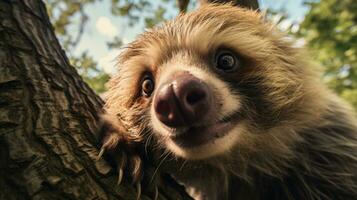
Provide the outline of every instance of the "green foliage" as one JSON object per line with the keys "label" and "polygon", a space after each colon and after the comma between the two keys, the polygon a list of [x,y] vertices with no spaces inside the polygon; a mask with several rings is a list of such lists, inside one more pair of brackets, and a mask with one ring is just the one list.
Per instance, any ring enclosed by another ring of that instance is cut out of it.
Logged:
{"label": "green foliage", "polygon": [[112,0],[111,9],[112,14],[118,16],[123,16],[129,18],[129,25],[131,26],[135,25],[139,23],[139,25],[142,19],[145,27],[149,28],[169,18],[173,17],[173,13],[167,11],[174,11],[178,12],[177,8],[175,8],[175,1],[163,0],[158,1],[142,0]]}
{"label": "green foliage", "polygon": [[164,19],[164,15],[166,11],[165,7],[159,6],[157,10],[155,12],[153,17],[151,17],[145,18],[145,23],[146,27],[152,27],[161,22],[164,21],[165,17]]}
{"label": "green foliage", "polygon": [[[105,83],[109,79],[109,75],[99,68],[96,62],[89,56],[87,52],[83,52],[78,56],[74,55],[73,51],[79,42],[83,33],[88,17],[84,10],[85,6],[95,2],[95,0],[76,0],[78,1],[67,0],[63,1],[59,0],[48,0],[46,3],[48,13],[55,30],[56,34],[60,41],[67,54],[71,63],[77,70],[84,80],[86,82],[92,87],[96,92],[101,93],[105,91]],[[74,31],[77,34],[73,34]]]}
{"label": "green foliage", "polygon": [[322,64],[325,68],[325,80],[328,82],[329,86],[339,93],[343,98],[352,103],[357,109],[357,4],[355,0],[323,0],[319,1],[310,1],[306,2],[310,7],[311,9],[300,26],[298,33],[299,36],[303,36],[313,53],[314,58]]}
{"label": "green foliage", "polygon": [[[109,75],[104,72],[87,52],[84,52],[80,55],[74,55],[74,50],[80,41],[87,23],[89,19],[88,15],[85,11],[85,7],[100,0],[46,0],[47,10],[56,33],[59,40],[66,52],[72,65],[78,70],[78,72],[83,78],[96,92],[101,93],[105,91],[104,83],[109,79]],[[111,13],[115,16],[120,16],[128,19],[128,26],[141,25],[144,27],[151,27],[173,16],[166,11],[170,9],[176,11],[174,7],[174,1],[163,0],[159,1],[141,0],[111,0]],[[111,41],[107,42],[108,48],[113,49],[122,47],[123,43],[121,37],[117,36]],[[175,12],[171,12],[172,15]]]}
{"label": "green foliage", "polygon": [[83,52],[80,56],[76,57],[74,57],[74,56],[69,59],[72,64],[77,69],[78,73],[82,76],[83,80],[87,82],[96,92],[101,93],[105,92],[106,88],[105,89],[105,84],[108,80],[110,75],[106,74],[103,70],[97,68],[97,64],[90,56],[89,57],[87,52]]}
{"label": "green foliage", "polygon": [[113,49],[122,47],[123,43],[122,39],[120,37],[116,36],[113,38],[113,41],[107,42],[107,45],[109,49]]}
{"label": "green foliage", "polygon": [[[96,0],[75,0],[77,1],[67,0],[64,1],[60,0],[47,0],[46,3],[48,13],[52,23],[55,29],[56,34],[59,38],[62,45],[67,51],[76,46],[80,40],[84,30],[84,28],[88,20],[88,15],[84,11],[84,7],[94,2]],[[74,26],[78,26],[78,30],[76,35],[70,33],[74,27]]]}

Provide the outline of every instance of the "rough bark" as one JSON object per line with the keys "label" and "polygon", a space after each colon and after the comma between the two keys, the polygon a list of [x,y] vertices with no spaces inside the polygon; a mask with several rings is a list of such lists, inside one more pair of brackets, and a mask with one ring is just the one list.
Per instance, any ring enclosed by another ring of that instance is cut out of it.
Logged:
{"label": "rough bark", "polygon": [[[114,170],[103,159],[97,160],[99,144],[96,130],[98,123],[98,118],[103,102],[83,81],[68,61],[56,38],[42,2],[38,0],[1,0],[0,5],[0,199],[8,200],[19,199],[136,199],[136,190],[128,184],[116,186],[117,176]],[[159,199],[189,199],[182,189],[170,181],[164,180],[159,187],[160,194]],[[142,199],[148,199],[144,195]]]}
{"label": "rough bark", "polygon": [[199,0],[200,4],[213,3],[233,3],[235,5],[247,8],[254,9],[254,10],[259,9],[259,7],[258,0]]}

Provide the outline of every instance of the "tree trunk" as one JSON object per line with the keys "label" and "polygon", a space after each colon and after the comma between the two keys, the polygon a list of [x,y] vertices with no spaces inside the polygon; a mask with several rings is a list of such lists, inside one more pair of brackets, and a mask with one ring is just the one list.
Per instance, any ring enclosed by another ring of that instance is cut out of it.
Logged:
{"label": "tree trunk", "polygon": [[[8,200],[43,199],[136,199],[136,190],[128,184],[117,186],[117,173],[103,160],[96,160],[99,145],[98,137],[95,133],[98,125],[98,118],[103,102],[83,81],[76,71],[69,63],[55,36],[44,6],[42,2],[37,0],[1,0],[0,5],[0,199]],[[163,181],[159,188],[159,199],[189,199],[180,187],[169,181]],[[148,199],[144,195],[141,199]]]}
{"label": "tree trunk", "polygon": [[203,4],[210,3],[233,3],[235,5],[251,9],[255,10],[259,9],[259,7],[258,0],[199,0],[201,5]]}

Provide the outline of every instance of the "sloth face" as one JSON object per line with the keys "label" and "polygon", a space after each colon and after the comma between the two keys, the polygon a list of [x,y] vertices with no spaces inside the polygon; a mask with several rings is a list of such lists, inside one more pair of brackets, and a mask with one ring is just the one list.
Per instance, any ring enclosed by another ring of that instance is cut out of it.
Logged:
{"label": "sloth face", "polygon": [[243,59],[234,51],[223,48],[213,51],[206,55],[198,55],[185,51],[178,52],[169,60],[163,65],[159,76],[156,80],[157,85],[152,97],[153,98],[150,110],[151,122],[155,133],[166,139],[165,143],[169,149],[178,155],[187,158],[197,159],[212,156],[228,150],[235,144],[243,127],[244,121],[239,118],[241,104],[240,97],[236,91],[232,90],[223,77],[231,75],[240,71],[243,66]]}
{"label": "sloth face", "polygon": [[306,69],[305,64],[290,42],[283,39],[283,36],[270,25],[262,20],[260,15],[255,12],[229,6],[206,6],[193,13],[180,16],[174,20],[143,34],[135,41],[129,45],[119,57],[119,74],[111,80],[107,107],[118,115],[126,117],[128,122],[131,126],[148,127],[164,147],[179,156],[189,159],[201,159],[220,155],[224,152],[228,152],[235,146],[245,147],[251,145],[259,145],[258,140],[265,142],[260,138],[259,133],[272,129],[293,117],[297,106],[290,106],[298,103],[303,95],[303,78],[308,78],[310,73]]}

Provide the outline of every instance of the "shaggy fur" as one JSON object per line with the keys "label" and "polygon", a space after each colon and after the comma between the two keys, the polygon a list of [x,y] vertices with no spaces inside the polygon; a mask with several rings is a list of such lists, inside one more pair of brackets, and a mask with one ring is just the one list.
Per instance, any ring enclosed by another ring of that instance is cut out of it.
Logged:
{"label": "shaggy fur", "polygon": [[[165,162],[176,162],[177,169],[160,168],[162,172],[169,173],[180,182],[184,184],[191,195],[199,199],[357,199],[357,121],[351,108],[322,84],[315,67],[304,50],[297,47],[271,24],[265,21],[259,13],[227,5],[204,6],[197,11],[180,16],[173,20],[142,34],[123,51],[118,59],[119,73],[110,80],[107,98],[106,109],[112,125],[104,140],[104,149],[114,149],[119,142],[130,143],[127,148],[132,148],[133,143],[140,145],[148,144],[158,154],[167,153]],[[143,74],[150,73],[155,77],[156,88],[169,77],[168,71],[176,69],[180,70],[199,71],[205,81],[215,84],[224,84],[221,88],[217,88],[217,94],[227,94],[223,97],[217,97],[223,104],[220,117],[225,117],[229,114],[239,118],[240,126],[227,148],[217,145],[213,148],[223,148],[222,151],[209,153],[209,147],[185,154],[171,148],[166,136],[161,133],[152,115],[152,98],[146,98],[141,95],[141,82]],[[210,61],[215,51],[222,47],[232,49],[241,56],[244,66],[236,73],[227,75],[218,73],[210,67]],[[141,162],[135,157],[135,176],[139,178]],[[134,152],[125,148],[126,152]]]}

